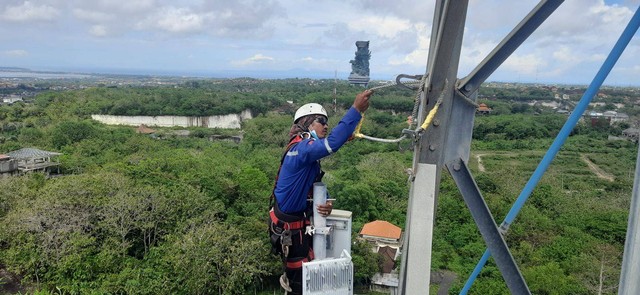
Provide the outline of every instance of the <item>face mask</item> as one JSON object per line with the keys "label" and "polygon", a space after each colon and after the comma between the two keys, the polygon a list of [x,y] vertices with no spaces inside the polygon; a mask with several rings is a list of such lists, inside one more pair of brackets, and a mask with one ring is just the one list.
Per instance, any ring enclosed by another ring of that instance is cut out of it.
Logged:
{"label": "face mask", "polygon": [[309,132],[314,139],[319,140],[319,136],[318,138],[316,131],[314,130],[312,130]]}

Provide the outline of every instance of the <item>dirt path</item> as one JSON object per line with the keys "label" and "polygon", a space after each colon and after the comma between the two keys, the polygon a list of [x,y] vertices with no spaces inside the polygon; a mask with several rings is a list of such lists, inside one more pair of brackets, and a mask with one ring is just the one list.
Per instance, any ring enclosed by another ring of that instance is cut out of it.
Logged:
{"label": "dirt path", "polygon": [[492,156],[494,155],[508,157],[517,155],[520,153],[511,152],[499,151],[501,152],[479,151],[481,152],[477,154],[476,153],[474,157],[476,158],[479,172],[486,172],[486,169],[483,163],[482,158],[482,157],[487,156]]}
{"label": "dirt path", "polygon": [[5,270],[3,265],[0,265],[0,294],[21,294],[25,291],[23,287],[19,284],[19,279]]}
{"label": "dirt path", "polygon": [[485,154],[478,154],[474,157],[476,157],[478,165],[478,168],[480,172],[485,172],[486,170],[482,162],[482,161],[481,157],[487,155]]}
{"label": "dirt path", "polygon": [[581,154],[581,158],[588,166],[590,170],[600,178],[603,179],[613,182],[614,180],[614,176],[606,172],[601,169],[595,164],[589,160],[587,156],[583,154]]}
{"label": "dirt path", "polygon": [[431,283],[439,284],[437,295],[445,295],[449,294],[449,290],[451,286],[457,277],[457,275],[451,271],[441,270],[443,271],[431,272]]}

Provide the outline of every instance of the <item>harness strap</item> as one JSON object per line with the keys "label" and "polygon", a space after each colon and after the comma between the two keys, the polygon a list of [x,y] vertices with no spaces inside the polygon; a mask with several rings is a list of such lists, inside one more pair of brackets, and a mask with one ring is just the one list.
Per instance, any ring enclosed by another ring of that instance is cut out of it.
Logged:
{"label": "harness strap", "polygon": [[274,184],[270,198],[270,201],[269,206],[272,207],[275,205],[273,204],[278,202],[275,199],[275,191],[277,184],[278,179],[284,160],[287,155],[288,151],[296,144],[302,141],[302,137],[301,136],[297,136],[292,140],[291,140],[287,146],[283,155],[275,178]]}
{"label": "harness strap", "polygon": [[271,221],[275,224],[280,228],[287,230],[299,230],[304,228],[305,226],[310,225],[310,221],[306,219],[302,219],[297,221],[288,222],[280,220],[276,215],[274,209],[271,209],[269,213]]}
{"label": "harness strap", "polygon": [[314,254],[313,249],[309,248],[309,253],[307,257],[299,258],[301,257],[293,258],[288,258],[286,264],[286,268],[289,269],[297,269],[301,268],[303,263],[308,262],[314,259],[315,258]]}
{"label": "harness strap", "polygon": [[301,268],[303,263],[305,262],[309,262],[309,259],[306,257],[296,261],[287,261],[286,264],[286,268],[289,269],[297,269]]}

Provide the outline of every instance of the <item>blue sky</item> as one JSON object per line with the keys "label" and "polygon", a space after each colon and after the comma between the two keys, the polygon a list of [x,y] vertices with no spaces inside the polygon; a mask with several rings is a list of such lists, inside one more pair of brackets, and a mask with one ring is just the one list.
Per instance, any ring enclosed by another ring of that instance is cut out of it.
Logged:
{"label": "blue sky", "polygon": [[[346,79],[349,74],[357,40],[369,40],[372,54],[370,62],[371,77],[375,79],[394,79],[397,74],[423,74],[425,70],[435,1],[331,0],[322,1],[300,0],[194,0],[180,1],[158,0],[4,0],[0,4],[0,66],[25,67],[35,70],[102,71],[129,73],[172,74],[203,76],[318,77]],[[488,80],[494,81],[589,84],[624,28],[640,4],[640,0],[567,0]],[[470,0],[460,65],[459,77],[463,77],[476,66],[539,1],[533,0]],[[640,85],[640,38],[637,33],[605,83],[611,85]]]}

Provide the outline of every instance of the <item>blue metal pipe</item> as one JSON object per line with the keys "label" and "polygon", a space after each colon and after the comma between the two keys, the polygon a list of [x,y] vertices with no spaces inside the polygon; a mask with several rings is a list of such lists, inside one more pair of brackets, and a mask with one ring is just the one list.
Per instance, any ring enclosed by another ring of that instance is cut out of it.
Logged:
{"label": "blue metal pipe", "polygon": [[[613,48],[576,107],[560,131],[556,138],[527,183],[501,225],[502,230],[507,230],[509,226],[514,220],[533,190],[575,126],[590,102],[595,95],[628,44],[640,26],[640,7],[639,7]],[[486,250],[459,295],[465,295],[488,260],[491,254]]]}

